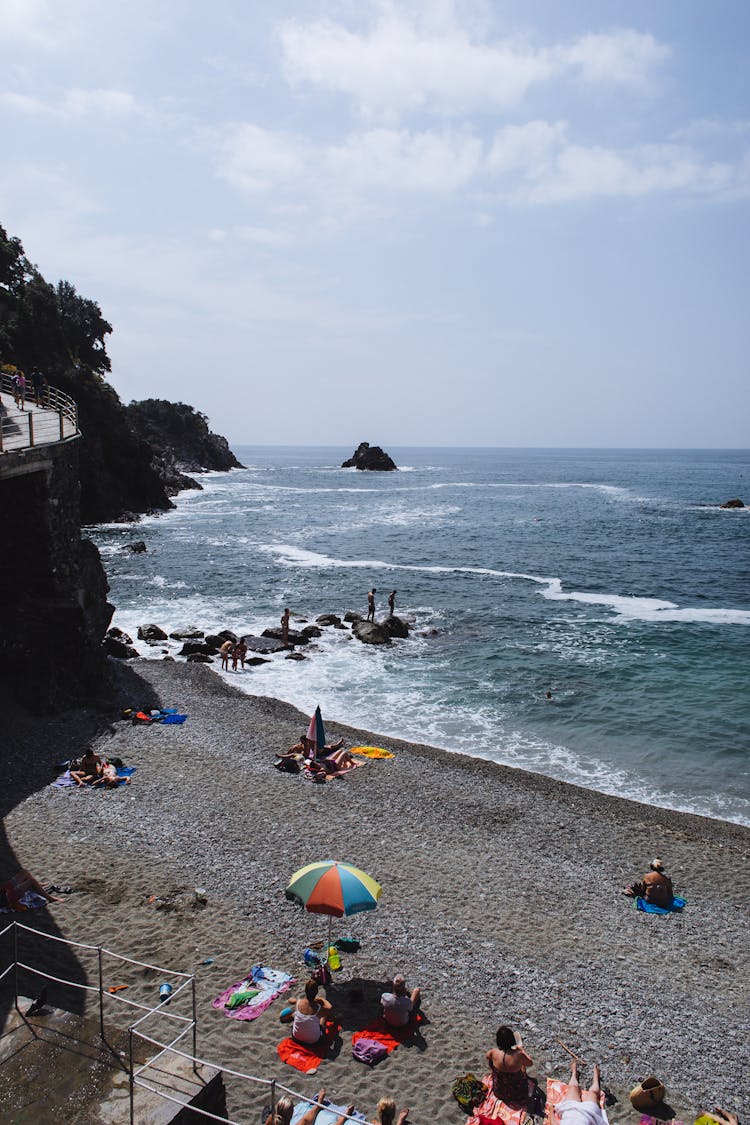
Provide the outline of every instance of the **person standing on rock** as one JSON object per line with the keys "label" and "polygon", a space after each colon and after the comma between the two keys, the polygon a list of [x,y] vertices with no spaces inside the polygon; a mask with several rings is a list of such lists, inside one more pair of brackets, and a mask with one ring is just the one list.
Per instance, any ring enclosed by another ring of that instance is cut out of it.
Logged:
{"label": "person standing on rock", "polygon": [[286,607],[280,621],[282,633],[282,640],[284,644],[288,644],[289,636],[290,609]]}
{"label": "person standing on rock", "polygon": [[387,600],[388,602],[390,616],[394,616],[395,612],[395,604],[396,590],[392,590]]}
{"label": "person standing on rock", "polygon": [[376,588],[373,587],[369,592],[367,596],[368,607],[367,612],[367,620],[374,622],[375,618],[375,600]]}

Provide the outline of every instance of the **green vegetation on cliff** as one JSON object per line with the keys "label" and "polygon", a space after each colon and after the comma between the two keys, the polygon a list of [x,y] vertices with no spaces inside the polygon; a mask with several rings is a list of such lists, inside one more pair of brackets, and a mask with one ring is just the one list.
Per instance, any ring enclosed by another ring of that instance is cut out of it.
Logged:
{"label": "green vegetation on cliff", "polygon": [[50,285],[26,256],[20,239],[9,236],[0,224],[0,363],[9,363],[27,372],[36,365],[50,381],[77,401],[82,435],[80,446],[81,516],[84,523],[102,522],[145,511],[162,510],[172,507],[169,497],[184,487],[200,487],[180,470],[225,469],[239,466],[224,439],[209,432],[206,417],[184,404],[152,399],[126,407],[105,377],[112,367],[106,351],[106,337],[113,331],[96,302],[81,296],[67,280]]}

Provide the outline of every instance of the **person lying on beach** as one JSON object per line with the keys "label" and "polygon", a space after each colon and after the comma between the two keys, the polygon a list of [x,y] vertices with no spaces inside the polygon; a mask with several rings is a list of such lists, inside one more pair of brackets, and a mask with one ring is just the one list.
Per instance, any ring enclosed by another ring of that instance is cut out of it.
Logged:
{"label": "person lying on beach", "polygon": [[306,1045],[313,1045],[317,1043],[324,1033],[326,1020],[330,1019],[333,1011],[332,1006],[327,1000],[318,997],[319,984],[313,979],[307,981],[304,987],[304,995],[296,1000],[292,1029],[292,1038],[299,1043]]}
{"label": "person lying on beach", "polygon": [[130,784],[130,777],[126,777],[122,778],[118,775],[117,768],[112,762],[105,762],[102,766],[101,772],[99,778],[91,784],[94,786],[101,785],[109,789],[116,788],[122,780],[128,785]]}
{"label": "person lying on beach", "polygon": [[407,1120],[409,1111],[408,1107],[403,1109],[396,1120],[396,1104],[394,1100],[389,1098],[381,1098],[377,1106],[375,1119],[372,1125],[395,1125],[404,1125]]}
{"label": "person lying on beach", "polygon": [[92,785],[98,782],[101,776],[103,767],[102,759],[91,749],[89,748],[80,760],[78,768],[70,771],[71,777],[79,787],[87,784]]}
{"label": "person lying on beach", "polygon": [[342,749],[333,752],[322,760],[315,756],[307,759],[306,764],[307,769],[314,779],[324,779],[329,776],[344,771],[354,760],[352,755],[348,750]]}
{"label": "person lying on beach", "polygon": [[566,1097],[555,1106],[556,1116],[561,1125],[608,1125],[608,1118],[601,1105],[600,1068],[598,1064],[594,1065],[591,1088],[581,1090],[578,1078],[577,1061],[572,1063],[571,1077],[568,1083]]}
{"label": "person lying on beach", "polygon": [[641,880],[623,889],[623,893],[630,897],[643,897],[648,903],[665,908],[671,907],[674,898],[672,880],[664,872],[664,865],[660,859],[655,859],[651,862],[649,870]]}
{"label": "person lying on beach", "polygon": [[[285,1095],[277,1102],[275,1115],[269,1112],[264,1121],[264,1125],[290,1125],[294,1109],[294,1102],[289,1096]],[[297,1125],[313,1125],[320,1111],[324,1106],[326,1091],[323,1087],[318,1094],[314,1102],[298,1120]],[[338,1118],[334,1125],[346,1125],[346,1117],[354,1111],[354,1103],[346,1107],[346,1113]]]}
{"label": "person lying on beach", "polygon": [[421,1001],[421,991],[417,986],[408,993],[405,978],[398,974],[393,980],[393,991],[384,993],[380,996],[380,1002],[383,1018],[391,1027],[405,1027],[416,1014],[419,1009]]}
{"label": "person lying on beach", "polygon": [[510,1027],[500,1026],[496,1033],[496,1047],[487,1052],[486,1056],[492,1072],[493,1094],[508,1106],[525,1108],[529,1099],[529,1081],[526,1074],[526,1069],[533,1065],[533,1060],[524,1049],[520,1034],[514,1032]]}

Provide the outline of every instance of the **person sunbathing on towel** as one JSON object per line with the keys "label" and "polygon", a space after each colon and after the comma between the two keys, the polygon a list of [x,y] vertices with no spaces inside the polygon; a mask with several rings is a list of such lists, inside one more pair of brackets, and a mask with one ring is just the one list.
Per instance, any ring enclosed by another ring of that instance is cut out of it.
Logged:
{"label": "person sunbathing on towel", "polygon": [[[277,1102],[275,1115],[269,1112],[263,1125],[290,1125],[294,1109],[294,1102],[289,1096],[285,1095]],[[297,1125],[313,1125],[319,1112],[323,1108],[326,1091],[322,1088],[315,1101],[298,1120]],[[334,1125],[347,1125],[346,1118],[354,1111],[354,1102],[346,1108],[346,1113],[338,1118]]]}
{"label": "person sunbathing on towel", "polygon": [[533,1060],[524,1050],[521,1036],[509,1027],[501,1026],[496,1033],[496,1047],[487,1052],[487,1060],[492,1070],[493,1094],[511,1108],[526,1107],[529,1097],[529,1080],[526,1074],[526,1069],[533,1065]]}
{"label": "person sunbathing on towel", "polygon": [[304,995],[296,1000],[292,1029],[292,1038],[301,1044],[308,1045],[314,1045],[320,1040],[324,1033],[326,1021],[331,1018],[333,1009],[331,1004],[325,999],[318,997],[319,986],[317,982],[311,979],[307,981],[304,987]]}
{"label": "person sunbathing on towel", "polygon": [[651,863],[648,871],[642,880],[624,888],[623,893],[630,897],[643,897],[645,901],[653,905],[665,908],[671,907],[674,899],[672,881],[664,872],[664,865],[660,859],[654,859]]}
{"label": "person sunbathing on towel", "polygon": [[574,1060],[565,1098],[555,1106],[555,1112],[561,1125],[608,1125],[608,1118],[601,1104],[600,1070],[598,1064],[594,1064],[593,1079],[590,1089],[581,1090],[579,1085],[577,1064]]}
{"label": "person sunbathing on towel", "polygon": [[80,760],[78,768],[70,771],[70,775],[75,781],[78,786],[82,786],[86,784],[94,785],[100,778],[102,773],[103,765],[102,759],[91,749],[89,748]]}
{"label": "person sunbathing on towel", "polygon": [[413,1018],[419,1010],[421,999],[421,993],[418,987],[407,993],[406,982],[404,976],[398,975],[393,978],[393,991],[382,994],[380,1000],[383,1018],[391,1027],[405,1027]]}
{"label": "person sunbathing on towel", "polygon": [[102,767],[101,774],[98,780],[91,783],[94,785],[103,785],[109,789],[117,787],[120,781],[124,781],[128,786],[130,783],[130,777],[120,778],[117,772],[117,769],[113,763],[109,762],[105,762]]}

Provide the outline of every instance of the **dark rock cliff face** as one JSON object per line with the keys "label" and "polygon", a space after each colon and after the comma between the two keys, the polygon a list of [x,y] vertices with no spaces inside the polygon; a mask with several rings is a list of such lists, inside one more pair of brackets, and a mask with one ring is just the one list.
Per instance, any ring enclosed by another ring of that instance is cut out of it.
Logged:
{"label": "dark rock cliff face", "polygon": [[185,473],[241,467],[224,438],[210,432],[206,417],[185,404],[156,400],[147,400],[124,406],[114,389],[98,376],[79,371],[74,376],[58,378],[56,384],[78,403],[80,427],[81,517],[84,524],[132,518],[141,513],[167,510],[173,507],[170,497],[185,488],[200,488],[199,484]]}
{"label": "dark rock cliff face", "polygon": [[106,684],[106,660],[101,643],[114,610],[107,600],[108,584],[96,546],[80,537],[78,463],[78,441],[20,454],[5,454],[0,461],[0,522],[4,530],[6,549],[0,553],[0,686],[32,711],[43,712],[90,701]]}

